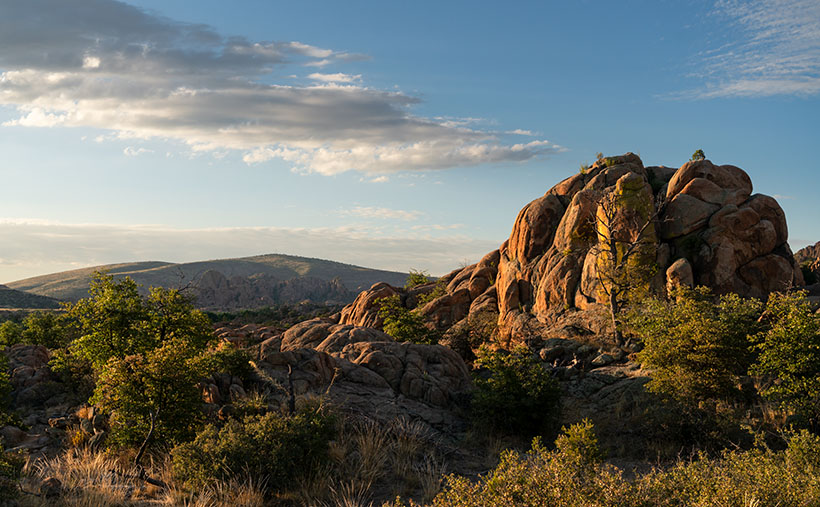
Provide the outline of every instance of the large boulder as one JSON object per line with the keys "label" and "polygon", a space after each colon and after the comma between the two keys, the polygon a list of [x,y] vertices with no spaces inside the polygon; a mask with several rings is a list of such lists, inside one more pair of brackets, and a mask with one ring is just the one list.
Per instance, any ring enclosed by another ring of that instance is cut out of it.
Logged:
{"label": "large boulder", "polygon": [[[802,283],[802,276],[790,253],[785,215],[774,198],[753,193],[751,179],[742,169],[729,165],[715,165],[708,160],[689,162],[676,170],[660,166],[646,168],[635,154],[600,159],[588,170],[560,182],[542,197],[529,204],[519,213],[510,238],[501,246],[496,295],[500,314],[499,323],[509,331],[507,315],[524,313],[548,322],[556,313],[604,301],[598,281],[602,263],[600,242],[612,231],[624,245],[636,241],[636,233],[649,218],[655,221],[644,231],[642,263],[655,266],[655,274],[647,273],[649,290],[663,294],[668,286],[698,284],[708,286],[718,293],[735,292],[748,297],[765,297],[771,291]],[[612,194],[624,196],[610,232],[601,230],[601,204]],[[565,209],[563,215],[556,216],[562,205]]]}

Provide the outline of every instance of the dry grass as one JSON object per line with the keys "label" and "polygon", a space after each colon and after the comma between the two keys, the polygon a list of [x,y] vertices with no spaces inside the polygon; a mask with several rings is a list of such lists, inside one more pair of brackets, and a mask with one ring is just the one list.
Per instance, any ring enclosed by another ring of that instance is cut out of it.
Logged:
{"label": "dry grass", "polygon": [[233,506],[254,507],[266,505],[266,484],[249,478],[215,483],[205,490],[193,492],[182,489],[172,480],[169,460],[158,463],[150,462],[146,468],[147,475],[159,479],[168,485],[167,489],[151,485],[138,478],[136,469],[125,463],[130,456],[93,451],[86,448],[73,448],[54,458],[43,458],[28,463],[24,469],[23,489],[36,494],[40,485],[46,478],[56,478],[61,482],[63,490],[60,498],[48,498],[24,494],[20,505],[33,507],[59,505],[69,507],[147,506],[166,505],[193,507],[221,507]]}

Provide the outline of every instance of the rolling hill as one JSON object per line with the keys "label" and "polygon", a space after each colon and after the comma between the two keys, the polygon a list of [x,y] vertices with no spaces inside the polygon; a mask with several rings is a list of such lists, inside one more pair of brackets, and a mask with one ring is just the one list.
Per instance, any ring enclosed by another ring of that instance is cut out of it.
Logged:
{"label": "rolling hill", "polygon": [[[271,254],[243,258],[202,261],[186,263],[138,262],[98,266],[40,276],[8,283],[10,288],[65,301],[75,301],[86,296],[91,274],[96,270],[105,270],[116,277],[129,276],[144,287],[159,286],[171,288],[204,285],[202,295],[207,296],[200,306],[211,308],[233,308],[261,306],[281,302],[295,302],[300,298],[322,303],[327,299],[337,302],[346,302],[374,283],[382,281],[395,285],[403,285],[408,274],[367,268],[325,260],[277,254]],[[223,292],[217,298],[214,292]]]}
{"label": "rolling hill", "polygon": [[56,309],[60,307],[59,302],[52,298],[30,293],[12,289],[4,285],[0,285],[0,309]]}

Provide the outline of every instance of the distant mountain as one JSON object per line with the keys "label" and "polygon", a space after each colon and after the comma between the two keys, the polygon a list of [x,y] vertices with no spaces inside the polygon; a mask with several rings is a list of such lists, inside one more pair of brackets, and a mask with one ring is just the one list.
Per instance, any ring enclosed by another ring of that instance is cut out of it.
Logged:
{"label": "distant mountain", "polygon": [[4,285],[0,285],[0,309],[55,309],[60,307],[59,302],[52,298],[30,293],[12,289]]}
{"label": "distant mountain", "polygon": [[65,301],[76,301],[87,296],[90,276],[95,270],[106,270],[116,277],[129,276],[146,289],[151,286],[177,288],[191,286],[198,295],[198,306],[210,309],[256,308],[279,303],[291,303],[306,300],[318,303],[347,303],[359,292],[368,288],[374,283],[383,281],[395,285],[403,285],[408,274],[367,268],[325,260],[277,254],[270,254],[251,257],[193,262],[189,263],[141,262],[107,265],[80,269],[25,279],[6,284],[13,289]]}

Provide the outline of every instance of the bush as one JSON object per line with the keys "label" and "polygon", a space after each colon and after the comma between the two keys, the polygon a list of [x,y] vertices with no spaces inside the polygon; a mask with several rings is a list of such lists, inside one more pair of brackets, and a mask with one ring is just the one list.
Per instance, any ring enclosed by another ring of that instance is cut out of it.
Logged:
{"label": "bush", "polygon": [[495,469],[473,482],[463,477],[451,476],[447,477],[447,488],[433,500],[433,506],[448,506],[475,507],[493,505],[510,505],[564,507],[632,505],[631,485],[623,480],[618,469],[600,463],[596,440],[590,424],[585,422],[568,428],[567,435],[559,437],[555,451],[546,450],[539,438],[534,438],[531,451],[522,455],[510,450],[505,451]]}
{"label": "bush", "polygon": [[290,417],[274,413],[257,416],[248,416],[242,422],[232,418],[221,430],[209,424],[193,441],[178,446],[172,450],[172,469],[174,476],[192,488],[201,488],[213,482],[247,474],[257,480],[266,480],[272,491],[280,491],[294,486],[297,480],[307,477],[328,459],[328,445],[334,434],[335,418],[323,414],[318,410],[304,410]]}
{"label": "bush", "polygon": [[205,375],[215,373],[228,373],[239,378],[244,382],[248,382],[252,378],[254,370],[250,363],[252,357],[249,352],[233,344],[226,342],[221,342],[216,348],[209,350],[202,354],[201,359],[201,370]]}
{"label": "bush", "polygon": [[19,324],[10,320],[8,320],[0,324],[0,347],[4,347],[14,345],[22,341],[23,327]]}
{"label": "bush", "polygon": [[481,346],[478,351],[475,364],[486,369],[486,376],[477,375],[475,379],[476,392],[474,394],[471,408],[474,420],[479,426],[507,433],[526,436],[541,435],[549,435],[554,431],[559,411],[560,391],[557,383],[539,361],[523,346],[510,353],[503,351],[494,352],[485,346]]}
{"label": "bush", "polygon": [[409,289],[417,286],[426,284],[431,281],[429,273],[423,270],[415,270],[411,269],[408,274],[407,279],[405,283],[405,289]]}
{"label": "bush", "polygon": [[[0,452],[0,500],[4,501],[13,500],[19,497],[19,483],[26,460],[24,456],[20,453]],[[11,502],[7,505],[17,505],[16,502]]]}
{"label": "bush", "polygon": [[63,348],[52,351],[51,358],[49,362],[49,366],[65,385],[69,387],[82,399],[87,400],[92,394],[95,386],[94,377],[94,371],[90,361],[71,352],[71,349]]}
{"label": "bush", "polygon": [[50,349],[55,349],[66,346],[73,339],[72,324],[67,316],[45,311],[38,311],[28,314],[23,321],[23,329],[21,339],[21,343],[42,345]]}
{"label": "bush", "polygon": [[105,412],[110,413],[111,439],[113,443],[121,445],[137,444],[145,440],[153,421],[155,426],[153,436],[155,440],[177,443],[193,437],[201,417],[201,397],[195,383],[202,377],[201,362],[191,344],[175,340],[146,353],[128,356],[122,359],[112,358],[103,369],[91,401]]}
{"label": "bush", "polygon": [[379,308],[378,316],[383,320],[383,331],[398,341],[422,344],[437,344],[440,338],[440,333],[436,330],[426,326],[423,319],[417,312],[409,310],[402,305],[398,295],[378,299]]}
{"label": "bush", "polygon": [[211,325],[206,316],[194,308],[191,300],[177,290],[157,288],[151,288],[148,298],[142,298],[138,291],[138,285],[128,276],[118,281],[108,274],[97,272],[93,275],[89,291],[92,296],[67,307],[68,315],[76,321],[82,335],[71,344],[72,352],[89,360],[98,372],[112,358],[122,359],[129,355],[141,354],[156,348],[171,340],[188,343],[201,351],[212,337]]}
{"label": "bush", "polygon": [[763,317],[768,325],[768,330],[755,335],[756,348],[759,352],[759,358],[751,369],[753,373],[767,377],[770,381],[762,391],[764,396],[805,419],[808,423],[817,426],[820,421],[820,316],[814,313],[804,291],[787,294],[770,294]]}
{"label": "bush", "polygon": [[433,500],[432,506],[482,507],[489,505],[509,505],[563,507],[644,507],[653,506],[686,507],[764,506],[799,507],[820,505],[820,438],[806,432],[790,435],[786,451],[775,452],[764,446],[747,451],[738,450],[725,452],[713,459],[701,453],[691,460],[681,460],[671,467],[639,473],[632,479],[626,479],[617,468],[600,462],[592,428],[586,422],[572,427],[556,443],[556,449],[550,452],[535,438],[531,450],[524,455],[505,450],[497,467],[474,482],[464,477],[448,476],[446,489]]}
{"label": "bush", "polygon": [[755,299],[743,299],[734,294],[728,294],[715,299],[707,287],[693,289],[681,289],[673,294],[674,301],[647,300],[640,310],[632,312],[627,318],[628,325],[643,340],[644,348],[638,355],[638,359],[647,367],[653,370],[649,388],[653,392],[672,397],[686,406],[697,408],[700,404],[737,399],[743,394],[737,384],[740,376],[745,375],[755,356],[750,352],[748,335],[759,331],[758,319],[763,305]]}
{"label": "bush", "polygon": [[702,149],[697,149],[693,154],[690,159],[690,161],[698,161],[703,160],[705,159],[705,155]]}

